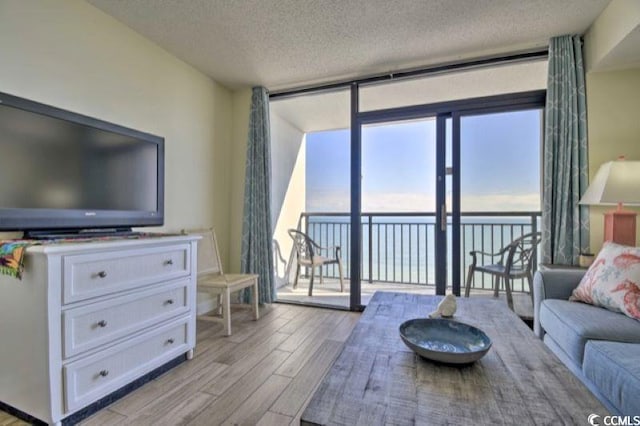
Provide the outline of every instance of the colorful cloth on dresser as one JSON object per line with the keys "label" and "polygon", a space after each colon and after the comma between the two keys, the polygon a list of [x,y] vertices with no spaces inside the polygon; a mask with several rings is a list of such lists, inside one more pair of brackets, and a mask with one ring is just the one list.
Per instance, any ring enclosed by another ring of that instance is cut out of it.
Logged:
{"label": "colorful cloth on dresser", "polygon": [[24,258],[27,247],[37,243],[33,241],[18,240],[8,241],[0,242],[0,274],[9,275],[16,278],[21,279],[24,268]]}

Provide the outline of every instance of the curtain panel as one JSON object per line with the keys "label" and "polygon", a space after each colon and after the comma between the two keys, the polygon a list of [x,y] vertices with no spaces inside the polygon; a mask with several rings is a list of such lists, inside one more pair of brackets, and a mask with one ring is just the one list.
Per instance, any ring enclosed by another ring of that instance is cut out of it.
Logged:
{"label": "curtain panel", "polygon": [[[241,253],[241,271],[245,273],[258,274],[259,298],[259,303],[272,303],[276,298],[273,261],[272,231],[270,205],[271,186],[269,100],[267,90],[263,87],[255,87],[252,91],[252,99],[249,124],[246,163]],[[246,290],[241,297],[248,302],[249,294]]]}
{"label": "curtain panel", "polygon": [[580,253],[589,251],[589,219],[587,207],[578,205],[581,196],[588,187],[588,165],[587,118],[584,68],[582,53],[582,42],[579,36],[566,35],[552,38],[549,45],[548,80],[545,116],[543,159],[542,257],[544,263],[577,264]]}

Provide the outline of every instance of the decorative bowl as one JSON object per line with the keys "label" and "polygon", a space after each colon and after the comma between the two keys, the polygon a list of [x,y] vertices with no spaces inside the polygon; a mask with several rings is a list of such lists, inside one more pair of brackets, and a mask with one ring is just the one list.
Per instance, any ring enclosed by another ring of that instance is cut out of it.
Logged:
{"label": "decorative bowl", "polygon": [[468,364],[476,361],[486,354],[492,345],[490,338],[480,329],[467,324],[448,319],[417,318],[409,320],[400,325],[399,330],[401,338],[406,345],[420,356],[430,360],[451,364]]}

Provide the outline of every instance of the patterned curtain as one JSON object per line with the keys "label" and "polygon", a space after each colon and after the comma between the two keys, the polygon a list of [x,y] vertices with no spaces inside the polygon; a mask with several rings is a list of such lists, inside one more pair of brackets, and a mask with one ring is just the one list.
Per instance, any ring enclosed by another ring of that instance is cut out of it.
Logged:
{"label": "patterned curtain", "polygon": [[578,205],[579,199],[587,188],[588,182],[588,158],[585,83],[581,40],[579,36],[566,35],[552,38],[549,45],[548,82],[546,103],[543,166],[542,256],[544,263],[577,264],[580,253],[589,251],[589,220],[587,207]]}
{"label": "patterned curtain", "polygon": [[[241,260],[241,272],[246,273],[259,274],[259,303],[270,303],[275,300],[275,282],[274,278],[270,195],[271,189],[269,100],[267,90],[262,87],[254,87],[252,93],[252,100],[249,124],[246,165],[242,237]],[[245,302],[249,300],[249,292],[245,291],[242,296]]]}

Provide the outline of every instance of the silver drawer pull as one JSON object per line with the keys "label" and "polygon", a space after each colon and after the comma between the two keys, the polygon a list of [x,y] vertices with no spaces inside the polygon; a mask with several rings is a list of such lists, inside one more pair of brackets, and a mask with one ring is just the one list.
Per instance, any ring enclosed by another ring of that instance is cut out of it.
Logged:
{"label": "silver drawer pull", "polygon": [[175,302],[174,301],[173,299],[169,299],[165,301],[165,304],[167,305],[171,305]]}
{"label": "silver drawer pull", "polygon": [[105,278],[107,276],[107,272],[105,271],[101,271],[96,274],[95,275],[100,278]]}
{"label": "silver drawer pull", "polygon": [[107,377],[109,375],[109,371],[107,370],[102,370],[99,372],[99,376],[103,377]]}
{"label": "silver drawer pull", "polygon": [[167,341],[167,344],[173,344],[175,342],[173,338],[169,338]]}
{"label": "silver drawer pull", "polygon": [[103,328],[107,326],[107,321],[103,320],[101,320],[96,324],[100,327]]}
{"label": "silver drawer pull", "polygon": [[169,260],[165,260],[164,263],[165,266],[173,265],[173,260],[171,259],[167,259]]}

